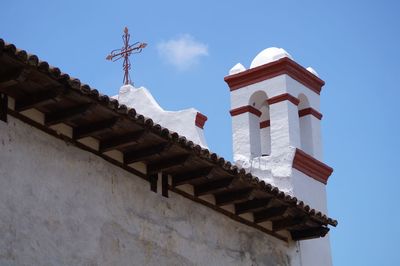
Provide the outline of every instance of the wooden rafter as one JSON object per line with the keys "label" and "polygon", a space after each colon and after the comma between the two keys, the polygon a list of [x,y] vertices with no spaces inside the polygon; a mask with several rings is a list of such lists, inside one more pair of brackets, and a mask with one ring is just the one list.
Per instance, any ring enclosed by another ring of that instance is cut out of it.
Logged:
{"label": "wooden rafter", "polygon": [[6,122],[7,122],[8,104],[8,96],[6,94],[0,93],[0,120]]}
{"label": "wooden rafter", "polygon": [[144,130],[139,130],[141,131],[136,131],[122,135],[116,136],[103,140],[100,141],[99,150],[103,153],[112,150],[121,148],[125,146],[138,143],[138,140],[143,136],[144,132]]}
{"label": "wooden rafter", "polygon": [[111,118],[86,124],[81,126],[75,127],[73,130],[73,138],[76,139],[87,137],[94,134],[111,128],[117,123],[118,119],[117,117],[112,117],[114,118]]}
{"label": "wooden rafter", "polygon": [[140,149],[131,151],[124,153],[124,162],[125,164],[129,164],[137,162],[142,161],[146,158],[153,155],[158,154],[166,150],[168,146],[167,143],[163,143],[154,145],[150,146],[147,146]]}
{"label": "wooden rafter", "polygon": [[288,209],[288,207],[286,206],[281,206],[279,207],[274,207],[264,210],[256,212],[254,212],[254,221],[255,223],[259,223],[267,221],[269,221],[272,219],[283,217],[284,213],[285,214]]}
{"label": "wooden rafter", "polygon": [[156,193],[157,193],[157,186],[158,178],[158,174],[153,174],[151,175],[150,175],[148,179],[149,179],[150,186],[150,190]]}
{"label": "wooden rafter", "polygon": [[278,231],[293,228],[291,227],[302,225],[307,221],[307,218],[305,217],[286,217],[279,220],[273,221],[272,226],[273,224],[273,231]]}
{"label": "wooden rafter", "polygon": [[243,188],[238,190],[222,192],[215,195],[216,205],[221,206],[238,203],[238,202],[242,202],[248,199],[251,194],[252,188]]}
{"label": "wooden rafter", "polygon": [[29,96],[30,97],[24,97],[20,99],[16,99],[15,102],[15,111],[20,112],[28,109],[33,108],[41,104],[48,102],[56,97],[60,94],[60,91],[56,89],[46,89],[48,90],[41,91]]}
{"label": "wooden rafter", "polygon": [[64,122],[75,118],[81,116],[86,112],[94,105],[90,103],[85,103],[87,104],[82,104],[65,109],[49,113],[45,115],[45,123],[48,127],[49,126]]}
{"label": "wooden rafter", "polygon": [[253,212],[268,208],[270,201],[271,203],[272,198],[262,198],[260,199],[254,199],[240,203],[235,204],[235,213],[238,215],[249,212]]}
{"label": "wooden rafter", "polygon": [[18,68],[12,68],[7,70],[0,78],[0,91],[2,92],[6,92],[8,88],[21,82],[24,82],[29,76],[31,72],[30,69],[17,67]]}
{"label": "wooden rafter", "polygon": [[185,164],[188,160],[190,156],[188,154],[184,154],[182,155],[178,155],[171,157],[162,158],[162,159],[155,162],[153,162],[147,165],[147,173],[150,174],[159,172],[167,170],[169,168]]}
{"label": "wooden rafter", "polygon": [[162,173],[162,196],[167,197],[168,197],[168,174],[164,173]]}
{"label": "wooden rafter", "polygon": [[203,179],[209,175],[213,169],[213,167],[204,167],[194,170],[192,170],[177,174],[173,175],[172,176],[172,186],[176,187],[177,186],[187,184],[195,180],[202,179]]}
{"label": "wooden rafter", "polygon": [[317,237],[323,237],[329,232],[329,228],[325,227],[316,227],[314,228],[309,228],[301,230],[294,230],[290,231],[290,232],[292,239],[296,241],[309,239],[313,239]]}
{"label": "wooden rafter", "polygon": [[199,196],[216,193],[221,191],[221,190],[225,189],[232,183],[233,179],[233,177],[229,177],[225,178],[213,179],[207,182],[194,186],[194,192],[195,196]]}

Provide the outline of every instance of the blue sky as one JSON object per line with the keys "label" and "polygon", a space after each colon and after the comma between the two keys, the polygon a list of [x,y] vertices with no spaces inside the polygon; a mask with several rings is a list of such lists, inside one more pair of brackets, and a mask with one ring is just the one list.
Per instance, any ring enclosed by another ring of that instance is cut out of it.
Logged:
{"label": "blue sky", "polygon": [[[400,4],[395,1],[195,1],[17,1],[1,3],[0,37],[32,53],[106,94],[115,95],[122,82],[121,63],[110,63],[104,58],[112,49],[121,48],[121,32],[125,26],[129,27],[133,40],[144,41],[149,44],[142,54],[134,56],[132,76],[136,86],[146,86],[165,109],[176,110],[194,107],[209,117],[205,127],[207,140],[212,150],[231,160],[231,122],[229,114],[229,90],[223,79],[233,65],[239,62],[248,67],[254,56],[263,49],[271,46],[284,47],[303,67],[312,66],[326,82],[321,95],[321,103],[325,162],[335,169],[328,183],[329,215],[339,220],[339,226],[330,233],[334,265],[398,265],[399,214],[400,158],[400,113],[399,109],[400,90],[399,86],[400,66]],[[173,47],[184,47],[185,53],[177,54]]]}

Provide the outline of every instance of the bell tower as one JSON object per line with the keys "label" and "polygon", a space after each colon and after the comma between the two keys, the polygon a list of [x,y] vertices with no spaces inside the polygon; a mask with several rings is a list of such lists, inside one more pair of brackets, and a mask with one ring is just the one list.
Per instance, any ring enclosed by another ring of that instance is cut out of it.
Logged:
{"label": "bell tower", "polygon": [[234,158],[244,158],[252,159],[257,157],[280,153],[290,146],[298,148],[318,160],[322,160],[322,150],[320,128],[320,121],[322,117],[320,110],[320,92],[324,83],[312,68],[305,69],[294,61],[290,54],[281,48],[272,47],[264,50],[257,55],[252,62],[248,71],[240,64],[235,65],[225,79],[231,90],[231,111],[233,131]]}
{"label": "bell tower", "polygon": [[[322,116],[320,109],[320,95],[324,82],[311,67],[305,68],[294,61],[291,55],[282,48],[271,47],[260,52],[252,61],[249,70],[238,62],[224,79],[230,88],[233,141],[233,153],[235,163],[267,182],[287,193],[297,197],[314,208],[327,214],[326,193],[326,184],[333,169],[322,162],[321,120]],[[331,265],[329,238],[314,240],[304,241],[299,244],[302,252],[302,265]],[[309,254],[319,254],[317,259]]]}

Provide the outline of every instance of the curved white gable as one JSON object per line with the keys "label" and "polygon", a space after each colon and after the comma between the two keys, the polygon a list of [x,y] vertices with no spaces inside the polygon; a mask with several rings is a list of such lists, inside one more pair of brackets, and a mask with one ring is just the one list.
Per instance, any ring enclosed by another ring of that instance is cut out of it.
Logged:
{"label": "curved white gable", "polygon": [[135,109],[138,113],[150,118],[155,122],[168,129],[174,131],[201,146],[207,148],[207,145],[204,136],[203,129],[196,126],[195,122],[198,111],[193,108],[177,111],[165,111],[156,101],[149,91],[145,87],[136,88],[131,85],[125,85],[120,88],[119,95],[114,96],[113,98],[118,99],[119,103]]}

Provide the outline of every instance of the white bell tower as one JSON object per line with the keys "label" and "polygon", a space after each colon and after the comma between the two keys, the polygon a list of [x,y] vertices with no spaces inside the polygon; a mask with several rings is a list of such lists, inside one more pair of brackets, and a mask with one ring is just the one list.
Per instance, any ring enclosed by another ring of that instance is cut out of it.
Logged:
{"label": "white bell tower", "polygon": [[[267,182],[276,186],[285,192],[297,197],[313,208],[327,214],[326,197],[326,187],[327,181],[333,169],[321,162],[322,158],[321,123],[322,115],[320,111],[320,93],[324,82],[312,68],[304,68],[293,60],[292,56],[283,49],[272,47],[262,51],[253,60],[248,70],[241,64],[236,64],[225,78],[231,93],[231,108],[233,139],[233,150],[235,163]],[[331,265],[329,238],[319,239],[300,242],[302,265]]]}
{"label": "white bell tower", "polygon": [[320,91],[324,83],[312,68],[304,68],[296,63],[284,49],[274,47],[265,49],[254,58],[248,71],[240,64],[235,65],[225,79],[231,90],[231,112],[233,124],[233,141],[235,158],[243,156],[250,159],[261,156],[280,153],[290,146],[298,148],[317,159],[322,159],[322,150],[320,128],[320,121],[322,117],[319,111],[320,107]]}

